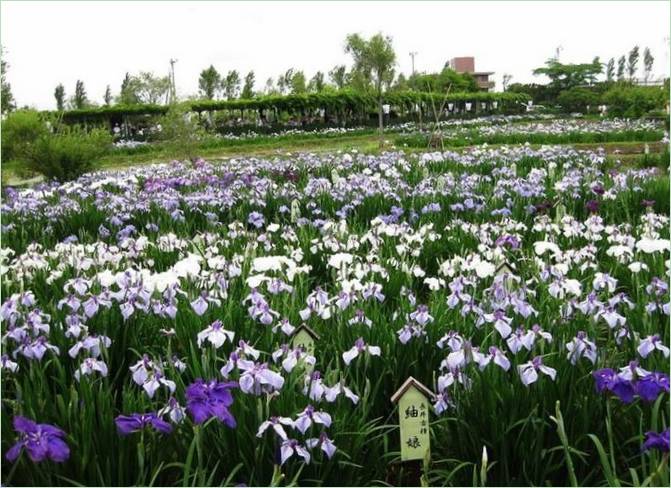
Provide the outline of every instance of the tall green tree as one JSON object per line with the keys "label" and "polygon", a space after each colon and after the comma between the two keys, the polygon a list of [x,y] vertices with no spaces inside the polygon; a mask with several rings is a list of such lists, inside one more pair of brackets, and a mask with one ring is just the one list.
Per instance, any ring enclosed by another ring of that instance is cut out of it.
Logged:
{"label": "tall green tree", "polygon": [[451,87],[452,91],[461,92],[473,92],[478,90],[478,86],[473,76],[467,73],[458,73],[449,67],[445,67],[440,73],[416,73],[410,76],[409,85],[413,90],[445,93],[448,87]]}
{"label": "tall green tree", "polygon": [[110,106],[113,99],[113,98],[110,85],[108,85],[107,84],[105,93],[103,99],[104,99],[104,103],[106,106]]}
{"label": "tall green tree", "polygon": [[513,76],[511,74],[505,73],[504,72],[502,79],[502,83],[503,91],[505,92]]}
{"label": "tall green tree", "polygon": [[315,93],[320,93],[324,90],[325,86],[324,75],[321,71],[318,71],[311,79],[308,85],[308,91]]}
{"label": "tall green tree", "polygon": [[159,104],[163,100],[167,100],[171,89],[171,82],[169,76],[157,76],[150,72],[141,72],[137,75],[128,76],[128,72],[122,84],[119,102],[123,104]]}
{"label": "tall green tree", "polygon": [[291,90],[292,79],[294,74],[294,69],[289,67],[285,72],[278,75],[277,80],[277,87],[280,94],[283,95]]}
{"label": "tall green tree", "polygon": [[139,97],[136,92],[136,83],[134,83],[132,78],[127,71],[121,85],[120,92],[118,99],[118,103],[124,105],[131,105],[140,103]]}
{"label": "tall green tree", "polygon": [[335,86],[338,90],[342,90],[345,86],[347,81],[347,70],[345,65],[337,65],[329,71],[329,77],[331,81]]}
{"label": "tall green tree", "polygon": [[306,83],[306,79],[303,71],[299,70],[294,72],[290,80],[291,94],[304,94],[307,90]]}
{"label": "tall green tree", "polygon": [[627,62],[627,72],[629,76],[629,79],[633,81],[636,72],[639,59],[639,46],[634,46],[628,55]]}
{"label": "tall green tree", "polygon": [[76,81],[75,91],[74,95],[71,101],[72,105],[75,109],[81,109],[85,108],[88,104],[87,94],[85,89],[84,82],[80,80]]}
{"label": "tall green tree", "polygon": [[264,92],[266,95],[270,95],[276,93],[276,89],[274,83],[274,79],[270,76],[266,81]]}
{"label": "tall green tree", "polygon": [[405,91],[409,89],[409,85],[408,80],[404,74],[400,73],[397,77],[393,85],[393,90],[398,91]]}
{"label": "tall green tree", "polygon": [[254,97],[254,90],[255,76],[254,71],[251,71],[245,76],[243,89],[241,95],[241,99],[250,99]]}
{"label": "tall green tree", "polygon": [[623,55],[618,59],[617,76],[617,80],[619,81],[623,81],[625,72],[626,59],[624,55]]}
{"label": "tall green tree", "polygon": [[595,84],[597,81],[597,76],[603,73],[603,68],[604,64],[600,62],[600,57],[596,56],[592,61],[591,66],[595,68],[588,71],[586,77],[588,84]]}
{"label": "tall green tree", "polygon": [[65,108],[65,90],[63,84],[59,84],[55,89],[54,94],[58,111],[63,111]]}
{"label": "tall green tree", "polygon": [[379,33],[366,40],[358,34],[349,34],[346,39],[345,52],[351,54],[354,62],[354,70],[368,75],[372,80],[374,87],[374,92],[378,101],[379,142],[381,147],[383,143],[383,96],[384,88],[393,81],[396,58],[391,37]]}
{"label": "tall green tree", "polygon": [[171,89],[171,81],[169,76],[157,76],[150,72],[141,72],[138,76],[133,78],[137,87],[137,94],[141,102],[142,103],[155,104],[159,104],[163,98],[167,100],[167,98]]}
{"label": "tall green tree", "polygon": [[11,87],[9,83],[6,79],[6,73],[9,66],[5,60],[3,51],[0,47],[0,57],[1,91],[0,95],[1,99],[1,113],[3,114],[7,113],[15,108],[15,103],[14,98],[11,91]]}
{"label": "tall green tree", "polygon": [[240,77],[239,73],[235,70],[229,70],[225,78],[222,79],[222,87],[225,97],[230,100],[237,98],[239,93],[240,85]]}
{"label": "tall green tree", "polygon": [[654,58],[649,48],[647,46],[644,51],[643,63],[644,69],[644,77],[646,84],[650,78],[652,72],[652,68],[654,63]]}
{"label": "tall green tree", "polygon": [[614,58],[610,58],[606,66],[606,81],[610,82],[613,81],[615,74],[615,62]]}
{"label": "tall green tree", "polygon": [[199,89],[202,96],[207,99],[210,100],[214,99],[217,91],[220,87],[221,81],[221,76],[214,66],[210,64],[210,67],[202,71],[199,78]]}
{"label": "tall green tree", "polygon": [[551,79],[550,86],[558,92],[588,83],[593,83],[597,75],[602,73],[603,67],[597,56],[591,63],[573,64],[564,64],[553,58],[546,61],[546,66],[538,68],[533,71],[533,75],[546,75]]}

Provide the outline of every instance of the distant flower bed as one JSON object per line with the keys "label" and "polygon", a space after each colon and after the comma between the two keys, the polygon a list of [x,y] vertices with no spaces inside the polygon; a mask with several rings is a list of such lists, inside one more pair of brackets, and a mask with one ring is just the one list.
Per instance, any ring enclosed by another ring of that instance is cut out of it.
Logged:
{"label": "distant flower bed", "polygon": [[481,124],[473,126],[443,127],[438,131],[432,128],[403,134],[396,142],[401,145],[416,146],[426,146],[430,138],[436,138],[439,134],[448,145],[469,145],[486,143],[511,144],[528,142],[554,144],[588,142],[663,141],[665,132],[661,123],[653,121],[622,119],[583,120],[576,118],[535,122]]}

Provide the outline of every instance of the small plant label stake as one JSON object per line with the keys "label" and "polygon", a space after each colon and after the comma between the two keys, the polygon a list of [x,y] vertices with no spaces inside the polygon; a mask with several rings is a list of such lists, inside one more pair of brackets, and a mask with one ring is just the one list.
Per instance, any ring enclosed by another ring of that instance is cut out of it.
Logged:
{"label": "small plant label stake", "polygon": [[[292,336],[292,347],[295,349],[300,348],[310,355],[314,356],[315,348],[315,341],[319,340],[319,335],[307,325],[303,324],[296,328]],[[310,372],[313,370],[313,366],[307,363],[302,362],[306,372]]]}
{"label": "small plant label stake", "polygon": [[563,218],[566,214],[566,206],[560,203],[556,206],[555,213],[555,221],[556,225],[561,223]]}
{"label": "small plant label stake", "polygon": [[291,203],[291,222],[293,223],[297,222],[297,221],[300,217],[301,212],[300,211],[300,203],[297,199],[293,199]]}
{"label": "small plant label stake", "polygon": [[394,403],[398,403],[400,431],[401,461],[407,461],[428,459],[430,451],[429,418],[430,400],[434,395],[428,388],[410,376],[390,399]]}

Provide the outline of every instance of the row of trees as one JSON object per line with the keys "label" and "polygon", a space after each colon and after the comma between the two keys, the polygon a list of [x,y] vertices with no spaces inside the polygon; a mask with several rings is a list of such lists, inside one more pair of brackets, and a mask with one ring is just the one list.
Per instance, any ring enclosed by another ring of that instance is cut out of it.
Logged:
{"label": "row of trees", "polygon": [[[637,72],[640,55],[639,46],[634,46],[627,55],[621,55],[617,62],[617,73],[615,58],[610,58],[605,67],[606,81],[613,81],[616,79],[619,81],[625,81],[625,75],[628,76],[629,81],[633,81]],[[643,80],[647,83],[650,79],[654,62],[654,58],[649,48],[645,47],[643,55]]]}
{"label": "row of trees", "polygon": [[[402,73],[396,74],[394,68],[396,58],[390,39],[380,34],[367,41],[357,35],[347,36],[345,51],[352,54],[355,64],[349,71],[345,65],[336,65],[326,74],[320,70],[309,79],[301,69],[289,68],[275,78],[268,78],[262,91],[255,91],[256,76],[252,70],[243,77],[236,69],[220,73],[213,64],[201,71],[198,81],[199,93],[195,99],[216,100],[250,99],[262,95],[298,95],[348,89],[358,92],[377,93],[381,90],[405,91],[409,90],[444,92],[449,85],[456,92],[470,92],[479,90],[475,80],[470,74],[456,72],[445,65],[439,73],[415,73],[407,77]],[[116,103],[123,105],[148,104],[160,104],[169,102],[172,86],[170,76],[157,76],[149,72],[141,72],[136,75],[125,74],[118,96],[113,96],[110,84],[106,88],[103,98],[104,107]],[[53,90],[57,110],[93,108],[98,105],[89,99],[83,81],[77,80],[73,95],[68,99],[64,85],[60,84]],[[372,71],[366,64],[356,60],[361,58],[365,45],[376,53],[386,51],[386,59],[392,59],[382,79],[377,79]]]}
{"label": "row of trees", "polygon": [[[141,72],[137,75],[132,76],[127,72],[122,82],[119,95],[115,97],[112,94],[111,86],[107,85],[103,98],[104,106],[109,106],[116,103],[123,105],[144,104],[154,104],[167,103],[172,87],[171,79],[167,76],[159,77],[149,72]],[[73,96],[67,99],[64,84],[58,84],[54,91],[57,110],[73,109],[78,110],[95,107],[97,104],[89,100],[83,81],[77,79]]]}
{"label": "row of trees", "polygon": [[[200,73],[198,82],[200,98],[207,100],[225,99],[230,100],[238,98],[248,99],[258,95],[297,95],[349,89],[356,91],[368,91],[374,88],[374,83],[356,66],[348,72],[346,65],[337,65],[326,74],[319,70],[309,80],[303,71],[291,68],[275,77],[268,78],[261,92],[255,93],[253,89],[255,78],[253,70],[245,77],[242,92],[240,89],[242,81],[238,72],[234,70],[220,73],[212,64]],[[451,84],[454,91],[477,91],[477,85],[473,77],[467,74],[459,74],[445,66],[440,73],[419,73],[407,77],[401,72],[395,78],[393,71],[391,78],[384,80],[385,88],[399,91],[414,90],[422,91],[431,90],[442,91]]]}
{"label": "row of trees", "polygon": [[[549,59],[544,67],[537,68],[533,71],[533,75],[547,75],[550,79],[550,86],[560,91],[582,85],[593,85],[598,82],[598,76],[605,72],[606,82],[619,81],[636,81],[636,73],[638,69],[639,57],[639,46],[635,46],[626,56],[621,56],[617,62],[617,73],[615,69],[615,59],[611,58],[607,63],[601,63],[599,56],[595,57],[591,63],[575,64],[562,64],[556,57]],[[643,66],[643,79],[647,82],[650,78],[654,61],[650,49],[646,47],[644,51]]]}
{"label": "row of trees", "polygon": [[[620,56],[617,63],[613,57],[606,63],[602,63],[599,57],[595,57],[590,63],[561,63],[557,57],[550,58],[545,65],[534,70],[533,75],[546,75],[551,80],[546,84],[521,84],[517,83],[510,85],[509,90],[520,93],[528,93],[536,103],[555,103],[559,101],[561,95],[569,93],[576,94],[585,99],[592,98],[589,94],[594,92],[600,94],[611,88],[615,84],[623,84],[631,86],[638,83],[639,79],[636,75],[639,71],[640,51],[639,46],[634,46],[627,55]],[[654,58],[650,50],[647,46],[643,51],[642,79],[646,85],[651,80]]]}

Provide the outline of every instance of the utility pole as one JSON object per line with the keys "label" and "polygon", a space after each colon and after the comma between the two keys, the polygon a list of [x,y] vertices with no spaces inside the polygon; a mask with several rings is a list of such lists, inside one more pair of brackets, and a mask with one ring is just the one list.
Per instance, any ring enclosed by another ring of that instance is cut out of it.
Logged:
{"label": "utility pole", "polygon": [[[415,57],[418,53],[415,51],[411,51],[409,54],[411,58],[412,62],[412,77],[414,77],[415,73]],[[419,120],[419,129],[421,132],[422,128],[422,108],[421,103],[417,104]]]}
{"label": "utility pole", "polygon": [[171,58],[170,60],[171,70],[171,97],[170,103],[175,103],[176,101],[176,85],[175,83],[174,64],[179,60]]}
{"label": "utility pole", "polygon": [[415,51],[413,51],[409,53],[409,54],[412,60],[412,75],[416,74],[415,73],[415,57],[418,53]]}
{"label": "utility pole", "polygon": [[559,61],[559,57],[561,52],[564,49],[562,45],[558,45],[555,51],[555,60],[558,61]]}

